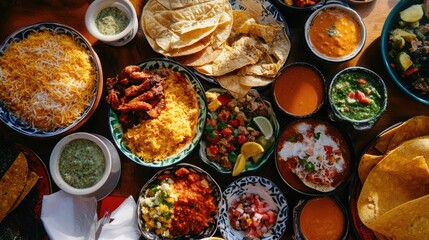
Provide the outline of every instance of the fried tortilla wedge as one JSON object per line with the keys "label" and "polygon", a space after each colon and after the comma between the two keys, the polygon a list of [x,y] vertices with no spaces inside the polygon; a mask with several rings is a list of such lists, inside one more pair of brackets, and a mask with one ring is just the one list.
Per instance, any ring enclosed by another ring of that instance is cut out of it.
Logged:
{"label": "fried tortilla wedge", "polygon": [[429,137],[422,137],[410,140],[403,143],[393,150],[389,152],[383,160],[378,163],[368,175],[364,183],[357,203],[358,213],[360,218],[364,224],[375,231],[378,231],[372,227],[372,223],[381,216],[392,209],[402,204],[425,195],[429,194],[429,171],[427,163],[429,162]]}
{"label": "fried tortilla wedge", "polygon": [[0,222],[2,221],[9,211],[14,205],[15,202],[19,197],[23,190],[25,186],[28,172],[28,165],[26,157],[23,153],[19,153],[18,157],[16,158],[14,162],[0,180]]}
{"label": "fried tortilla wedge", "polygon": [[256,47],[257,43],[255,39],[248,37],[243,37],[233,43],[231,47],[226,47],[214,61],[209,64],[203,66],[195,67],[195,69],[201,73],[205,74],[209,76],[221,76],[231,72],[235,70],[250,64],[254,64],[258,62],[263,53]]}
{"label": "fried tortilla wedge", "polygon": [[391,140],[396,133],[400,125],[399,125],[387,131],[380,135],[380,137],[376,140],[375,147],[375,148],[383,154],[386,154],[389,144]]}
{"label": "fried tortilla wedge", "polygon": [[15,202],[13,206],[9,211],[9,212],[16,208],[27,195],[36,184],[40,177],[39,177],[37,173],[30,171],[32,172],[29,172],[27,177],[26,184],[22,192],[19,197]]}
{"label": "fried tortilla wedge", "polygon": [[385,236],[397,240],[415,240],[428,239],[429,235],[429,194],[424,196],[407,202],[389,211],[381,216],[372,223],[372,227]]}
{"label": "fried tortilla wedge", "polygon": [[362,183],[364,183],[371,170],[384,158],[384,155],[380,155],[364,154],[361,158],[359,163],[358,170],[358,175],[361,182]]}
{"label": "fried tortilla wedge", "polygon": [[429,116],[428,116],[420,115],[422,116],[417,116],[413,117],[401,124],[394,135],[390,141],[388,146],[387,151],[389,151],[393,149],[403,142],[410,139],[421,136],[429,135]]}
{"label": "fried tortilla wedge", "polygon": [[233,97],[237,99],[243,97],[244,97],[251,88],[252,87],[242,85],[240,84],[240,80],[241,76],[239,76],[231,74],[232,75],[227,75],[216,78],[221,86],[222,87],[229,91]]}

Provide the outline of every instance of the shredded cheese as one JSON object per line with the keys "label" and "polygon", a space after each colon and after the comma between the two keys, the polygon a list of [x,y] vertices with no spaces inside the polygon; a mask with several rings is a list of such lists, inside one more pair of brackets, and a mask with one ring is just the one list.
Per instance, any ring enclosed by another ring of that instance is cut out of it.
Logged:
{"label": "shredded cheese", "polygon": [[90,103],[95,93],[96,75],[87,51],[71,37],[64,34],[57,34],[47,30],[41,30],[30,35],[21,41],[11,43],[0,59],[0,99],[15,116],[33,127],[41,130],[50,131],[69,126],[81,116]]}

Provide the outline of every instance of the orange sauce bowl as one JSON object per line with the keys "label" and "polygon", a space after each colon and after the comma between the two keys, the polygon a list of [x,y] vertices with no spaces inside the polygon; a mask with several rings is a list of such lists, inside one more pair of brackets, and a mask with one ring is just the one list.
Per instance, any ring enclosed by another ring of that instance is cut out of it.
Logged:
{"label": "orange sauce bowl", "polygon": [[346,209],[339,199],[333,196],[331,197],[327,196],[325,197],[313,198],[299,201],[293,211],[293,223],[295,238],[297,240],[332,239],[336,239],[343,240],[347,239],[348,231],[349,233],[350,223],[348,219],[348,214]]}
{"label": "orange sauce bowl", "polygon": [[307,20],[304,27],[305,42],[312,55],[323,62],[334,63],[338,63],[345,62],[352,59],[358,55],[364,46],[366,39],[366,28],[364,22],[357,12],[350,8],[339,4],[328,4],[313,12]]}
{"label": "orange sauce bowl", "polygon": [[273,84],[273,99],[276,105],[281,111],[290,116],[297,118],[301,118],[308,117],[318,112],[322,107],[325,101],[324,101],[326,90],[325,78],[321,72],[314,66],[308,63],[302,62],[295,62],[284,67],[277,76]]}

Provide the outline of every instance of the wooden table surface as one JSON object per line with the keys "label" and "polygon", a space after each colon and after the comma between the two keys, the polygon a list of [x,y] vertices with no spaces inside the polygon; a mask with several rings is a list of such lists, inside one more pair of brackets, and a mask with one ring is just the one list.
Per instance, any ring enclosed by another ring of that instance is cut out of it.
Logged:
{"label": "wooden table surface", "polygon": [[[356,65],[366,67],[376,72],[384,79],[388,89],[389,98],[387,110],[376,125],[372,129],[364,131],[356,131],[352,129],[348,129],[355,145],[356,151],[359,155],[366,145],[384,129],[396,123],[421,114],[429,115],[429,107],[414,100],[399,89],[388,75],[383,65],[380,50],[380,35],[385,19],[398,0],[379,0],[368,4],[356,5],[350,5],[363,17],[367,30],[367,39],[363,51],[354,59],[345,63],[334,65],[325,65],[314,60],[304,51],[303,24],[307,16],[303,15],[297,16],[286,15],[287,22],[290,28],[292,39],[292,47],[288,62],[303,61],[312,63],[320,69],[328,81],[340,70],[346,67]],[[0,42],[4,41],[8,35],[24,26],[43,21],[57,22],[71,26],[83,34],[91,42],[101,61],[105,78],[115,75],[128,65],[138,63],[145,58],[160,57],[153,51],[145,40],[141,29],[130,43],[122,47],[113,47],[98,41],[90,35],[85,26],[84,21],[85,10],[92,1],[78,0],[34,0],[30,1],[18,0],[0,0]],[[127,197],[131,195],[136,199],[141,188],[148,179],[159,170],[140,166],[121,155],[122,173],[119,183],[111,195]],[[19,143],[32,149],[47,165],[52,148],[61,139],[40,140],[33,139],[16,133],[4,125],[0,123],[0,140]],[[303,198],[285,186],[277,172],[273,156],[261,168],[253,172],[240,175],[239,177],[251,175],[260,175],[272,180],[278,186],[283,190],[291,210],[298,199]],[[112,140],[108,129],[107,110],[107,105],[104,100],[105,93],[99,105],[91,119],[78,130],[88,132],[101,134]],[[196,149],[185,161],[201,167],[212,175],[219,184],[223,190],[238,177],[221,174],[203,163],[198,157]],[[132,0],[140,19],[143,4],[143,0]],[[282,127],[291,119],[277,111],[278,121]],[[292,219],[290,214],[288,229],[283,239],[290,239],[292,230]],[[267,97],[271,98],[271,91],[268,87],[262,94]],[[347,205],[347,189],[341,193]],[[204,88],[215,87],[203,81]],[[326,116],[326,108],[319,113]],[[54,185],[54,192],[59,189]]]}

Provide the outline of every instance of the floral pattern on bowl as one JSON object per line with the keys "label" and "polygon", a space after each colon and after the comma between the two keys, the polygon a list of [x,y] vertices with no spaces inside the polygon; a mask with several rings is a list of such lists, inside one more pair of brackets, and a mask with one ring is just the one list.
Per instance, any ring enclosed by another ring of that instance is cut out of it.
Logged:
{"label": "floral pattern on bowl", "polygon": [[244,232],[236,230],[231,226],[228,214],[229,207],[231,206],[232,201],[244,193],[252,193],[257,194],[263,198],[266,201],[270,202],[277,207],[277,220],[271,229],[271,233],[263,235],[260,239],[263,240],[271,240],[280,239],[286,230],[288,218],[288,211],[289,209],[287,201],[282,192],[271,180],[257,176],[248,176],[237,180],[230,184],[224,191],[219,212],[218,227],[224,239],[244,239]]}
{"label": "floral pattern on bowl", "polygon": [[19,42],[26,38],[31,34],[40,31],[42,28],[54,33],[67,35],[72,38],[87,51],[90,61],[92,62],[97,79],[97,83],[94,88],[94,95],[92,100],[79,119],[75,120],[72,124],[64,128],[58,128],[52,131],[45,131],[37,128],[23,121],[13,114],[1,100],[0,103],[0,120],[4,122],[9,127],[18,132],[27,136],[42,138],[48,138],[61,136],[76,130],[89,119],[97,107],[102,94],[103,82],[103,77],[101,64],[98,56],[87,39],[80,33],[76,30],[66,25],[48,22],[43,22],[28,26],[18,30],[10,35],[3,43],[0,47],[0,56],[3,56],[7,48],[14,42]]}

